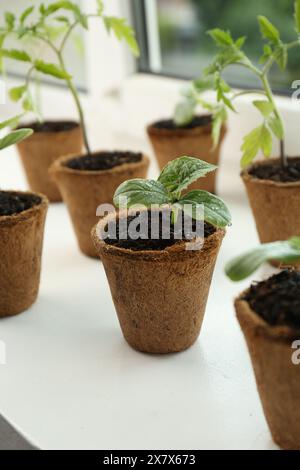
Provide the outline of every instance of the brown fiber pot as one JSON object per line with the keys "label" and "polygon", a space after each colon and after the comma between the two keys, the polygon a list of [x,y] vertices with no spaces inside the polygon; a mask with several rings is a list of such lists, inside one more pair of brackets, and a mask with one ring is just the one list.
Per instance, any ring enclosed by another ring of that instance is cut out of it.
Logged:
{"label": "brown fiber pot", "polygon": [[83,142],[81,127],[78,125],[69,130],[53,132],[35,132],[28,138],[17,144],[18,149],[25,171],[29,185],[32,191],[40,192],[46,195],[51,202],[60,202],[62,199],[60,192],[56,185],[49,177],[48,170],[52,163],[58,158],[64,155],[76,153],[80,154],[82,150]]}
{"label": "brown fiber pot", "polygon": [[250,308],[248,302],[242,300],[243,294],[235,302],[236,313],[247,343],[255,373],[256,381],[264,412],[267,421],[274,441],[283,449],[300,450],[300,365],[293,364],[292,355],[295,350],[291,348],[294,340],[300,339],[300,331],[297,332],[288,327],[280,326],[270,326]]}
{"label": "brown fiber pot", "polygon": [[96,215],[97,207],[102,204],[112,204],[114,194],[119,185],[127,179],[146,178],[149,165],[149,158],[143,154],[141,162],[123,164],[108,170],[100,171],[89,171],[75,170],[67,167],[66,163],[79,155],[71,155],[60,158],[54,163],[50,169],[51,176],[57,184],[61,192],[64,201],[68,208],[77,238],[80,249],[85,255],[92,257],[97,258],[98,256],[90,235],[92,227],[100,220]]}
{"label": "brown fiber pot", "polygon": [[[27,210],[15,215],[7,216],[0,216],[0,318],[18,314],[28,309],[35,301],[37,297],[39,289],[41,265],[41,260],[43,241],[45,220],[48,206],[48,201],[46,197],[40,194],[34,194],[41,198],[41,203]],[[14,194],[22,193],[19,191]]]}
{"label": "brown fiber pot", "polygon": [[[135,349],[142,352],[163,354],[182,351],[193,345],[199,335],[205,311],[210,286],[216,260],[225,232],[219,229],[205,240],[202,250],[196,251],[187,251],[184,243],[179,243],[161,251],[137,251],[115,247],[107,244],[98,235],[115,216],[111,213],[92,230],[92,237],[105,269],[113,299],[123,334],[127,342]],[[120,216],[124,216],[125,212],[121,211]]]}
{"label": "brown fiber pot", "polygon": [[[152,124],[147,127],[147,132],[156,156],[160,169],[161,169],[170,161],[182,156],[189,156],[198,158],[207,162],[218,166],[219,162],[221,146],[226,133],[226,128],[224,125],[221,132],[221,137],[219,145],[213,150],[213,143],[211,135],[212,129],[210,124],[204,126],[200,126],[192,129],[165,129],[157,128]],[[206,178],[202,178],[189,186],[189,189],[202,189],[216,194],[216,182],[217,170],[208,174]]]}

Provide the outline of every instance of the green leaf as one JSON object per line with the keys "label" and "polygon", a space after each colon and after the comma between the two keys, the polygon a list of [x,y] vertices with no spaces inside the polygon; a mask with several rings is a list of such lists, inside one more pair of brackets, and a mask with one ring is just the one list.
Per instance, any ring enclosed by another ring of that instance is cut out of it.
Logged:
{"label": "green leaf", "polygon": [[74,3],[70,1],[64,0],[62,0],[49,5],[48,7],[44,9],[44,11],[43,15],[45,16],[49,16],[61,9],[73,12],[75,20],[79,22],[85,29],[88,29],[88,24],[86,15],[83,14],[78,6]]}
{"label": "green leaf", "polygon": [[14,127],[16,126],[23,115],[24,114],[19,114],[21,115],[14,116],[14,117],[4,121],[0,122],[0,130],[1,130],[7,127]]}
{"label": "green leaf", "polygon": [[216,148],[220,140],[220,136],[222,127],[223,124],[227,121],[228,117],[225,107],[220,107],[222,108],[217,109],[215,113],[213,113],[212,130],[213,148]]}
{"label": "green leaf", "polygon": [[97,11],[99,16],[100,14],[100,17],[103,13],[104,9],[104,5],[103,0],[97,0],[97,4],[98,8]]}
{"label": "green leaf", "polygon": [[7,30],[12,30],[14,28],[15,22],[15,15],[13,13],[9,12],[5,12],[5,15],[4,15],[7,28],[9,29]]}
{"label": "green leaf", "polygon": [[275,58],[276,62],[279,66],[281,70],[285,70],[287,66],[288,58],[288,49],[286,44],[283,44],[275,48]]}
{"label": "green leaf", "polygon": [[54,64],[50,63],[47,63],[41,60],[36,60],[34,63],[36,70],[44,74],[52,76],[56,78],[61,79],[67,80],[73,78],[68,73],[60,68]]}
{"label": "green leaf", "polygon": [[206,191],[200,190],[195,190],[188,193],[181,198],[175,205],[181,208],[182,210],[193,218],[202,218],[202,214],[199,210],[199,207],[203,206],[204,212],[204,220],[209,223],[216,227],[224,228],[231,223],[231,215],[225,203],[218,197]]}
{"label": "green leaf", "polygon": [[64,16],[58,16],[54,18],[56,22],[57,21],[61,23],[63,23],[67,25],[70,25],[70,21],[68,17]]}
{"label": "green leaf", "polygon": [[284,137],[284,129],[281,121],[278,117],[274,116],[268,120],[268,124],[272,131],[275,136],[280,140],[282,140]]}
{"label": "green leaf", "polygon": [[27,112],[34,111],[35,108],[34,105],[31,95],[29,92],[27,92],[23,100],[22,104],[23,110]]}
{"label": "green leaf", "polygon": [[259,15],[258,18],[259,23],[262,36],[267,39],[272,43],[273,43],[277,44],[278,43],[280,39],[280,35],[278,29],[264,16]]}
{"label": "green leaf", "polygon": [[169,196],[164,186],[160,183],[154,180],[134,179],[126,181],[119,186],[115,193],[113,201],[116,207],[121,208],[129,208],[135,206],[142,205],[149,207],[153,204],[163,205],[169,203]]}
{"label": "green leaf", "polygon": [[260,100],[255,100],[257,101],[253,101],[254,106],[260,111],[263,116],[263,117],[268,118],[273,111],[274,111],[274,107],[272,103],[270,101]]}
{"label": "green leaf", "polygon": [[246,36],[244,36],[239,38],[238,38],[235,43],[236,47],[239,49],[241,49],[243,46],[246,40]]}
{"label": "green leaf", "polygon": [[180,193],[192,183],[208,173],[217,169],[217,167],[199,159],[191,157],[184,156],[169,162],[164,168],[159,176],[158,181],[165,186],[169,193]]}
{"label": "green leaf", "polygon": [[251,164],[253,160],[256,156],[259,150],[261,149],[266,157],[270,156],[272,149],[272,137],[270,132],[265,124],[263,124],[256,128],[244,137],[243,144],[241,148],[243,154],[241,162],[241,166],[244,168]]}
{"label": "green leaf", "polygon": [[216,43],[217,45],[222,46],[226,46],[234,44],[231,34],[229,31],[225,31],[221,29],[217,28],[210,30],[207,32],[213,39]]}
{"label": "green leaf", "polygon": [[5,57],[19,61],[27,62],[31,62],[31,59],[27,52],[21,50],[11,49],[10,50],[6,49],[1,49],[0,51],[0,55],[3,57]]}
{"label": "green leaf", "polygon": [[296,30],[299,34],[300,32],[300,0],[296,0],[295,3],[295,18]]}
{"label": "green leaf", "polygon": [[35,8],[34,6],[29,6],[31,7],[26,8],[22,14],[21,14],[20,18],[20,22],[21,26],[22,26],[29,15],[33,12]]}
{"label": "green leaf", "polygon": [[263,50],[264,52],[260,59],[259,60],[260,63],[264,63],[273,55],[273,51],[270,45],[268,44],[264,44]]}
{"label": "green leaf", "polygon": [[135,56],[139,56],[140,53],[138,44],[136,40],[134,30],[127,24],[126,19],[109,16],[105,16],[103,19],[108,32],[113,31],[118,40],[125,40],[128,45]]}
{"label": "green leaf", "polygon": [[204,78],[201,78],[195,79],[192,83],[194,90],[198,93],[202,93],[208,90],[213,90],[214,88],[214,81],[213,77],[208,77]]}
{"label": "green leaf", "polygon": [[8,147],[13,145],[23,140],[28,137],[33,133],[32,129],[18,129],[20,130],[13,131],[3,138],[0,139],[0,150],[1,150]]}
{"label": "green leaf", "polygon": [[14,87],[9,90],[9,95],[11,100],[16,102],[20,100],[24,94],[27,88],[25,85],[20,86]]}
{"label": "green leaf", "polygon": [[195,115],[195,111],[197,103],[194,100],[190,99],[186,99],[186,100],[179,103],[177,105],[175,109],[174,116],[174,120],[177,126],[184,126],[190,123],[193,119]]}
{"label": "green leaf", "polygon": [[226,265],[225,271],[227,276],[233,281],[240,281],[246,278],[256,271],[263,263],[272,260],[276,260],[286,264],[299,261],[300,257],[300,237],[294,237],[287,241],[281,241],[262,245],[255,249],[246,252],[246,253],[235,258]]}

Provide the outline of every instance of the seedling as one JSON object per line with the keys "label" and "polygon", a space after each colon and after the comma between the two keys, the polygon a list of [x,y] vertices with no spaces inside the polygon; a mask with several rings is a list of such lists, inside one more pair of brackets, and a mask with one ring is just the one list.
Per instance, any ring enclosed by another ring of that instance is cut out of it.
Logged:
{"label": "seedling", "polygon": [[240,281],[248,277],[258,269],[263,264],[268,261],[275,260],[282,262],[284,264],[289,264],[300,261],[300,237],[293,237],[286,241],[280,241],[261,245],[254,249],[247,252],[246,253],[235,258],[226,265],[225,271],[227,276],[233,281]]}
{"label": "seedling", "polygon": [[[182,195],[183,190],[187,188],[190,184],[212,171],[216,170],[216,166],[207,163],[196,158],[184,156],[168,163],[162,171],[157,181],[153,180],[135,179],[126,181],[119,186],[114,195],[114,204],[119,208],[128,208],[142,206],[149,208],[153,205],[161,207],[166,206],[172,207],[173,220],[176,220],[177,214],[181,210],[196,220],[202,219],[216,227],[224,228],[231,223],[231,215],[225,203],[218,197],[204,190],[192,190],[186,194]],[[204,207],[204,215],[200,209]]]}
{"label": "seedling", "polygon": [[[90,150],[84,114],[77,90],[72,77],[67,69],[64,55],[66,46],[74,30],[78,26],[88,30],[90,18],[98,18],[102,20],[108,32],[112,31],[118,40],[125,40],[135,56],[139,55],[139,50],[133,29],[128,25],[125,19],[112,16],[104,15],[104,5],[102,0],[96,0],[97,9],[95,13],[87,14],[82,11],[78,5],[73,2],[64,0],[51,3],[46,6],[42,3],[37,7],[33,6],[26,8],[18,18],[11,12],[5,12],[5,24],[0,30],[0,57],[28,63],[28,69],[25,82],[22,86],[15,87],[10,90],[10,98],[14,101],[22,101],[24,111],[36,111],[36,106],[30,88],[32,77],[38,73],[49,75],[65,82],[73,97],[76,105],[83,134],[86,151],[90,154]],[[56,63],[48,63],[22,49],[21,45],[28,39],[32,39],[39,45],[46,45],[52,52],[56,60]],[[11,35],[19,39],[20,49],[5,49],[5,42]],[[57,34],[53,35],[55,25]],[[63,26],[58,30],[57,25]]]}
{"label": "seedling", "polygon": [[[22,129],[14,130],[10,132],[5,136],[1,138],[0,139],[0,150],[2,150],[15,144],[19,142],[20,142],[28,137],[33,133],[32,129],[27,129],[26,128]],[[10,119],[0,123],[0,130],[1,130],[7,127],[14,127],[18,122],[21,116],[17,116]]]}
{"label": "seedling", "polygon": [[[210,65],[206,68],[202,79],[193,82],[184,102],[178,107],[175,116],[175,121],[184,123],[184,115],[187,122],[193,118],[196,105],[200,104],[211,112],[213,116],[213,130],[214,144],[218,142],[222,123],[226,121],[228,110],[235,111],[234,102],[239,96],[249,94],[262,95],[263,99],[253,101],[253,105],[258,109],[262,116],[263,122],[244,137],[242,148],[242,155],[241,166],[246,167],[250,165],[261,149],[265,157],[269,157],[272,153],[273,141],[272,136],[280,140],[280,154],[281,164],[284,168],[289,165],[285,151],[285,134],[284,125],[269,82],[269,74],[274,64],[278,65],[281,70],[285,70],[288,62],[288,54],[291,49],[300,46],[300,0],[295,0],[295,23],[296,37],[294,41],[287,43],[283,42],[279,30],[264,16],[258,16],[258,21],[264,42],[263,53],[259,61],[262,66],[256,66],[245,53],[243,49],[246,37],[241,37],[234,40],[230,32],[216,28],[207,32],[217,44],[219,51]],[[246,68],[260,80],[262,88],[233,93],[231,88],[222,76],[223,72],[232,65],[236,65]],[[202,99],[201,93],[212,86],[217,94],[217,106],[213,106]]]}

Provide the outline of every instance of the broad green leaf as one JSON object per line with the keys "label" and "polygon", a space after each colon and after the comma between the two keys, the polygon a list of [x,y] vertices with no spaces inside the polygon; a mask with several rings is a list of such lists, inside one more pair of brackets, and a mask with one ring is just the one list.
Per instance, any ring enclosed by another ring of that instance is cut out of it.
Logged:
{"label": "broad green leaf", "polygon": [[29,6],[31,7],[26,8],[22,14],[21,14],[20,18],[20,22],[21,26],[23,25],[25,21],[32,12],[33,12],[35,8],[34,6]]}
{"label": "broad green leaf", "polygon": [[7,28],[9,29],[7,30],[12,30],[14,28],[15,22],[15,15],[13,13],[9,12],[5,12],[5,15],[4,15]]}
{"label": "broad green leaf", "polygon": [[209,223],[216,227],[224,228],[231,223],[231,215],[225,203],[218,197],[206,191],[200,190],[195,190],[188,193],[181,198],[175,205],[181,208],[182,210],[193,218],[197,219],[199,213],[202,218],[201,211],[198,212],[197,209],[202,206],[204,210],[204,220]]}
{"label": "broad green leaf", "polygon": [[210,172],[215,171],[217,167],[199,159],[191,157],[184,156],[169,162],[163,169],[158,179],[159,182],[165,186],[169,193],[180,193],[192,183]]}
{"label": "broad green leaf", "polygon": [[280,140],[282,140],[284,137],[284,129],[281,121],[278,117],[274,116],[268,120],[268,124],[272,131],[275,136]]}
{"label": "broad green leaf", "polygon": [[186,100],[179,103],[177,105],[175,109],[174,116],[174,120],[177,126],[184,126],[190,123],[193,119],[195,115],[196,103],[194,100],[190,99],[186,99]]}
{"label": "broad green leaf", "polygon": [[82,13],[78,5],[77,5],[73,2],[65,0],[62,0],[49,5],[44,11],[44,16],[48,16],[51,15],[61,9],[66,10],[73,12],[75,20],[77,21],[86,29],[88,28],[88,24],[86,15]]}
{"label": "broad green leaf", "polygon": [[266,125],[262,124],[256,128],[244,137],[243,144],[241,148],[243,154],[241,162],[241,166],[244,168],[251,164],[253,160],[256,156],[259,150],[261,149],[266,157],[270,156],[272,149],[272,139],[271,134]]}
{"label": "broad green leaf", "polygon": [[295,18],[296,30],[299,34],[300,32],[300,0],[295,0]]}
{"label": "broad green leaf", "polygon": [[0,139],[0,150],[1,150],[8,147],[13,145],[25,139],[30,136],[33,132],[32,129],[18,129],[20,130],[13,131],[3,138]]}
{"label": "broad green leaf", "polygon": [[21,115],[14,116],[14,117],[4,121],[0,122],[0,130],[1,130],[7,127],[14,127],[16,126],[23,115],[24,114],[19,114]]}
{"label": "broad green leaf", "polygon": [[128,45],[135,56],[139,56],[140,53],[138,43],[137,43],[134,30],[128,25],[126,19],[109,16],[105,16],[103,19],[108,32],[113,31],[115,35],[118,40],[125,40]]}
{"label": "broad green leaf", "polygon": [[268,40],[272,43],[278,43],[280,39],[280,35],[278,29],[264,16],[259,15],[258,18],[259,23],[261,32],[263,37]]}
{"label": "broad green leaf", "polygon": [[231,34],[229,31],[225,31],[221,29],[217,28],[210,30],[207,33],[213,38],[217,45],[222,46],[226,46],[234,44]]}
{"label": "broad green leaf", "polygon": [[11,100],[16,102],[20,100],[24,94],[27,88],[25,85],[20,86],[14,87],[9,90],[9,95]]}
{"label": "broad green leaf", "polygon": [[274,111],[274,107],[272,103],[270,101],[262,100],[255,100],[257,101],[253,101],[254,106],[260,111],[263,116],[263,117],[268,118],[273,111]]}
{"label": "broad green leaf", "polygon": [[153,204],[164,205],[169,203],[169,196],[164,186],[160,183],[153,180],[134,179],[126,181],[119,186],[114,195],[114,203],[117,208],[129,208],[135,206],[142,205],[149,207]]}
{"label": "broad green leaf", "polygon": [[0,55],[4,57],[5,57],[19,61],[27,62],[31,62],[31,59],[27,52],[21,50],[11,49],[1,49],[0,51]]}
{"label": "broad green leaf", "polygon": [[281,241],[267,244],[263,244],[255,249],[246,252],[246,253],[235,258],[226,265],[225,271],[228,277],[233,281],[240,281],[246,278],[256,271],[263,263],[272,260],[276,260],[286,264],[298,261],[300,260],[300,237],[295,237],[287,241]]}
{"label": "broad green leaf", "polygon": [[285,70],[287,65],[288,57],[288,52],[287,45],[283,44],[275,48],[275,58],[276,62],[280,68],[281,70]]}
{"label": "broad green leaf", "polygon": [[36,70],[44,74],[52,76],[56,78],[61,79],[68,80],[72,78],[68,73],[56,65],[51,63],[47,63],[41,60],[36,60],[34,63]]}

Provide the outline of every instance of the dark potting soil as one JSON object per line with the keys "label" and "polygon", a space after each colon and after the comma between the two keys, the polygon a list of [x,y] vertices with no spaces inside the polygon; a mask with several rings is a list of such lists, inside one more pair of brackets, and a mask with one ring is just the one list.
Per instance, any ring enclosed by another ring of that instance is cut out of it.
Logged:
{"label": "dark potting soil", "polygon": [[212,116],[210,115],[205,115],[201,116],[197,116],[189,123],[183,126],[177,126],[173,119],[163,120],[154,123],[152,127],[156,128],[157,129],[176,130],[181,129],[193,129],[198,127],[202,127],[211,124],[212,120]]}
{"label": "dark potting soil", "polygon": [[66,164],[67,167],[75,170],[88,171],[101,171],[108,170],[126,163],[139,163],[142,159],[142,153],[126,152],[122,152],[116,151],[114,152],[100,152],[95,154],[77,157],[73,159],[68,161]]}
{"label": "dark potting soil", "polygon": [[[171,216],[170,211],[159,212],[159,216],[153,219],[150,211],[142,213],[146,219],[146,224],[140,224],[136,229],[139,233],[139,239],[133,239],[129,233],[130,225],[136,218],[136,216],[129,216],[127,219],[127,224],[121,227],[120,226],[119,218],[116,223],[116,227],[115,234],[114,233],[105,240],[106,243],[120,248],[129,249],[137,251],[146,250],[163,250],[181,241],[188,241],[195,238],[195,233],[198,233],[198,236],[202,236],[203,232],[203,222],[199,223],[197,228],[196,221],[189,218],[190,225],[183,231],[183,217],[181,221],[180,227],[171,223]],[[210,224],[204,222],[204,235],[206,239],[217,230]],[[166,235],[162,230],[163,226],[170,227],[170,233]],[[158,238],[151,238],[151,233],[159,233]],[[109,227],[106,227],[106,230],[109,234]],[[192,233],[188,230],[191,226]],[[181,239],[177,239],[179,235]],[[184,234],[180,236],[181,232]],[[112,225],[115,225],[114,221]]]}
{"label": "dark potting soil", "polygon": [[59,132],[68,131],[72,130],[78,126],[78,124],[74,121],[45,121],[43,122],[34,122],[27,124],[26,124],[21,127],[31,128],[34,132],[38,133],[39,132]]}
{"label": "dark potting soil", "polygon": [[244,298],[249,304],[251,308],[269,324],[273,326],[278,325],[285,325],[296,329],[300,329],[300,271],[284,270],[279,273],[262,282],[252,285],[250,289]]}
{"label": "dark potting soil", "polygon": [[40,204],[41,200],[38,196],[27,194],[21,194],[5,191],[0,191],[0,216],[8,216],[20,213],[36,205]]}
{"label": "dark potting soil", "polygon": [[259,179],[269,180],[277,182],[296,182],[300,181],[300,159],[288,158],[288,166],[285,168],[282,167],[279,162],[259,166],[255,166],[249,170],[249,174]]}

